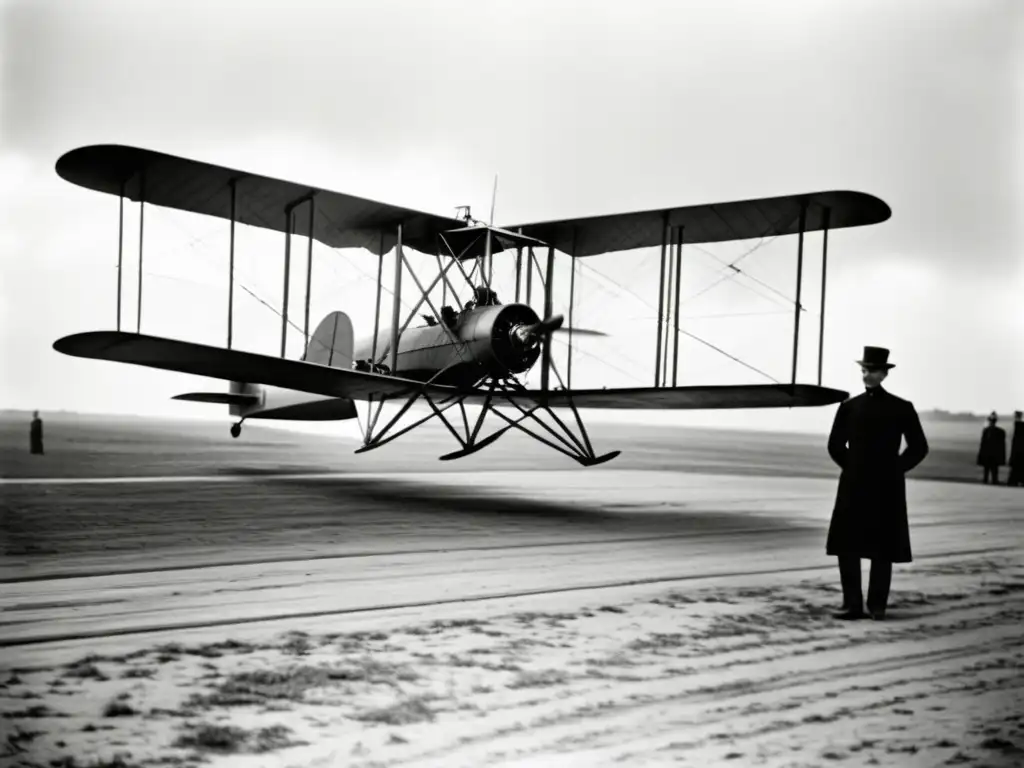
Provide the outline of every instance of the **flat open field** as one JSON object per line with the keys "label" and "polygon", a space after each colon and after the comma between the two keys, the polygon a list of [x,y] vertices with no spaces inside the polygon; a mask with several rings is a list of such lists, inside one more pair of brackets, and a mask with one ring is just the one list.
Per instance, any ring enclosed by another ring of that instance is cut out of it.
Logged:
{"label": "flat open field", "polygon": [[225,424],[54,415],[46,420],[46,457],[28,456],[25,418],[0,421],[0,703],[0,766],[177,765],[249,766],[736,765],[1020,765],[1024,752],[1024,555],[1024,489],[992,488],[973,482],[974,428],[924,424],[934,451],[908,485],[915,563],[897,567],[886,622],[839,622],[830,617],[840,600],[837,574],[823,547],[836,476],[820,436],[605,425],[591,429],[596,448],[625,450],[608,465],[589,469],[511,435],[466,461],[438,462],[452,442],[433,430],[356,457],[353,443],[248,426],[240,441],[229,438]]}
{"label": "flat open field", "polygon": [[[230,439],[227,419],[221,422],[148,419],[58,413],[45,416],[46,458],[28,455],[28,414],[0,413],[0,477],[78,477],[222,474],[264,472],[372,472],[383,471],[464,472],[476,470],[582,470],[572,461],[514,431],[479,453],[453,462],[440,462],[437,457],[457,447],[449,433],[430,422],[414,433],[367,454],[354,455],[358,444],[352,440],[289,432],[248,422],[240,439]],[[827,434],[813,434],[626,425],[596,423],[587,426],[597,452],[620,449],[623,453],[606,466],[611,469],[633,469],[752,475],[835,478],[838,471],[826,453]],[[981,480],[975,458],[982,425],[947,422],[924,422],[931,453],[910,476],[915,478],[970,482]]]}

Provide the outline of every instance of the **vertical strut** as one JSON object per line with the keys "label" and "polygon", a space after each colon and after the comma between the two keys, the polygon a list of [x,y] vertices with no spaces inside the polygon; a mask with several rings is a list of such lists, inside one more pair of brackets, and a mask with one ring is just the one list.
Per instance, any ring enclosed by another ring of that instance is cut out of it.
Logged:
{"label": "vertical strut", "polygon": [[486,232],[485,251],[486,273],[482,271],[481,274],[482,278],[486,274],[486,284],[489,290],[493,281],[493,265],[492,242],[492,235],[489,227]]}
{"label": "vertical strut", "polygon": [[823,236],[822,265],[819,334],[818,367],[818,375],[817,382],[820,387],[822,383],[823,349],[825,314],[826,279],[827,263],[828,238],[830,219],[830,208],[826,207],[824,211]]}
{"label": "vertical strut", "polygon": [[516,254],[516,277],[515,300],[516,304],[520,302],[521,288],[522,256],[522,246],[518,246]]}
{"label": "vertical strut", "polygon": [[310,198],[307,262],[306,292],[304,324],[305,348],[308,348],[309,340],[310,295],[311,289],[311,279],[313,251],[313,238],[314,228],[315,206],[316,199],[315,196]]}
{"label": "vertical strut", "polygon": [[397,230],[394,288],[394,298],[392,312],[391,345],[390,350],[390,367],[392,375],[396,374],[397,368],[398,346],[398,334],[400,318],[400,302],[402,273],[403,269],[402,246],[403,224],[399,224]]}
{"label": "vertical strut", "polygon": [[[439,271],[443,271],[444,268],[442,264],[441,241],[437,242],[437,248],[436,257]],[[447,294],[448,290],[448,283],[446,279],[442,283],[442,307],[448,304]],[[451,257],[455,258],[455,254],[453,252]]]}
{"label": "vertical strut", "polygon": [[668,378],[670,339],[670,322],[672,314],[672,305],[671,300],[673,280],[673,261],[674,243],[673,230],[670,225],[667,231],[666,268],[666,275],[664,307],[664,329],[662,359],[662,371],[661,386],[667,386]]}
{"label": "vertical strut", "polygon": [[673,365],[672,386],[677,387],[678,354],[680,331],[679,318],[681,269],[682,247],[685,230],[685,226],[680,226],[678,232],[678,239],[676,245],[676,265],[675,269],[676,277],[674,303],[674,326]]}
{"label": "vertical strut", "polygon": [[228,303],[227,338],[227,348],[232,349],[233,325],[233,302],[234,272],[235,240],[236,202],[236,179],[233,179],[229,182],[231,194],[231,212],[229,246],[229,280]]}
{"label": "vertical strut", "polygon": [[137,327],[137,333],[141,333],[142,295],[143,279],[143,240],[144,228],[145,174],[143,173],[140,182],[140,208],[139,231],[139,263],[138,286]]}
{"label": "vertical strut", "polygon": [[377,361],[377,348],[379,329],[380,309],[382,278],[384,255],[384,230],[380,231],[380,249],[378,266],[377,285],[373,337],[371,351],[371,365],[376,365]]}
{"label": "vertical strut", "polygon": [[121,189],[119,207],[119,237],[118,260],[117,311],[117,330],[120,331],[121,327],[122,297],[122,266],[123,256],[124,194],[124,182],[122,182]]}
{"label": "vertical strut", "polygon": [[[543,319],[548,319],[551,315],[553,302],[552,289],[554,265],[554,248],[549,246],[548,251],[545,284],[544,311]],[[542,390],[547,391],[548,389],[551,360],[551,333],[545,333],[543,339],[542,379],[541,384]]]}
{"label": "vertical strut", "polygon": [[655,387],[659,387],[661,379],[662,324],[664,308],[664,287],[666,260],[666,243],[668,236],[669,227],[666,213],[664,219],[663,237],[661,247],[661,261],[659,281],[659,300],[657,322],[655,383]]}
{"label": "vertical strut", "polygon": [[291,245],[294,218],[293,210],[290,206],[285,212],[286,220],[285,262],[284,267],[283,294],[283,304],[281,334],[280,357],[284,358],[286,354],[287,326],[288,318],[290,271]]}
{"label": "vertical strut", "polygon": [[798,256],[794,327],[794,337],[792,361],[792,370],[791,383],[795,385],[797,374],[799,332],[800,320],[803,253],[803,246],[806,221],[807,203],[806,199],[801,202],[801,209],[799,225]]}
{"label": "vertical strut", "polygon": [[526,298],[525,303],[530,306],[532,299],[532,289],[533,275],[535,259],[535,255],[533,250],[533,246],[528,246],[528,262],[526,272]]}
{"label": "vertical strut", "polygon": [[573,232],[572,247],[570,255],[570,282],[568,342],[566,387],[571,391],[572,355],[573,314],[574,296],[574,289],[576,266],[576,240],[577,234],[575,226]]}

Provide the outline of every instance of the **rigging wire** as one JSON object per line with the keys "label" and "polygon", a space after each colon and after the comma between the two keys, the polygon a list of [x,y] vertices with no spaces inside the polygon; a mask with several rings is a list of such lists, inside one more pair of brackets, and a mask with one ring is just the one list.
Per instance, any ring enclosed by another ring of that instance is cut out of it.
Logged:
{"label": "rigging wire", "polygon": [[[775,240],[779,235],[769,238],[765,238],[731,262],[726,262],[710,251],[695,244],[689,246],[711,257],[724,266],[732,270],[681,303],[687,303],[724,281],[742,275],[770,290],[791,304],[796,303],[771,286],[739,269],[735,265],[765,245]],[[769,374],[735,356],[714,344],[684,329],[679,329],[679,333],[683,334],[708,347],[731,360],[777,383],[776,379]],[[612,278],[584,262],[580,262],[581,267],[607,283],[619,294],[626,293],[650,309],[654,309],[653,305],[630,289],[620,284]],[[237,284],[249,295],[279,318],[283,317],[282,311],[274,307],[241,281]],[[211,235],[193,236],[173,219],[168,219],[191,240],[186,247],[189,251],[195,252],[196,247]],[[577,351],[590,358],[598,360],[635,380],[639,381],[634,374],[578,347]],[[364,279],[375,285],[378,281],[366,273],[351,260],[347,259],[348,264],[358,273],[358,279]],[[782,314],[777,312],[747,313],[732,313],[709,316],[712,317],[735,317],[762,314]],[[291,319],[286,319],[286,323],[301,335],[305,333]],[[333,261],[328,261],[330,267],[336,278],[340,276]],[[642,260],[641,265],[645,264],[654,256],[652,251]],[[322,210],[318,211],[332,224],[338,225],[326,214]],[[164,278],[181,280],[185,282],[195,282],[164,275],[159,275]],[[382,290],[393,296],[395,292],[381,285]],[[408,310],[411,306],[407,301],[399,299]],[[251,276],[240,270],[245,278],[251,280]],[[583,291],[579,291],[579,300],[583,299]],[[636,363],[636,361],[626,357],[631,362]],[[567,345],[559,339],[559,343]],[[748,286],[742,286],[751,290]],[[204,266],[209,266],[204,262]]]}
{"label": "rigging wire", "polygon": [[[765,372],[747,363],[710,342],[685,329],[680,328],[679,332],[720,353],[743,366],[764,376],[775,383],[779,383],[778,380]],[[588,266],[587,268],[609,281],[614,285],[631,294],[645,305],[652,309],[655,308],[628,289],[618,286],[615,281],[599,272],[593,268]],[[661,320],[668,333],[675,333],[674,327],[670,327],[666,319]]]}

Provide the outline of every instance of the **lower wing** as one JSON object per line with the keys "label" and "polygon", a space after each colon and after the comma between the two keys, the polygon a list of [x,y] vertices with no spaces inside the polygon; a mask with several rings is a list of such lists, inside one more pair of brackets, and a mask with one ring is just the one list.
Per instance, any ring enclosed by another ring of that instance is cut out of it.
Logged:
{"label": "lower wing", "polygon": [[[53,345],[55,350],[72,356],[126,363],[225,380],[263,384],[331,397],[366,399],[370,397],[405,396],[423,388],[423,384],[417,381],[359,371],[335,368],[324,365],[164,338],[116,331],[98,331],[71,335],[57,340]],[[430,389],[444,395],[457,393],[456,388],[431,385]]]}
{"label": "lower wing", "polygon": [[[420,392],[435,398],[460,398],[469,403],[513,401],[526,406],[568,407],[606,409],[728,409],[819,406],[840,402],[848,397],[848,392],[811,385],[736,385],[659,388],[636,388],[502,392],[491,393],[478,389],[465,390],[386,375],[330,367],[318,364],[158,337],[114,331],[100,331],[70,335],[53,343],[54,350],[73,356],[127,363],[226,380],[263,384],[332,397],[355,399],[405,398]],[[180,399],[197,399],[208,396],[198,394]]]}

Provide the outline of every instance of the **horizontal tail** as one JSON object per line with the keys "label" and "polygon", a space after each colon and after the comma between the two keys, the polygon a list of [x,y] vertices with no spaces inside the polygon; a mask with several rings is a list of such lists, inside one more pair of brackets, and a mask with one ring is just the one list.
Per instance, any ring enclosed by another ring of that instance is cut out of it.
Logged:
{"label": "horizontal tail", "polygon": [[216,392],[198,392],[194,393],[187,393],[174,396],[172,399],[185,401],[243,406],[256,404],[260,402],[260,398],[256,395],[250,394]]}

